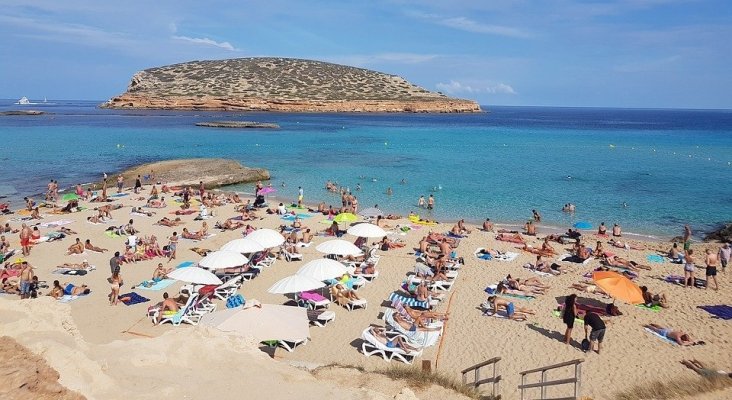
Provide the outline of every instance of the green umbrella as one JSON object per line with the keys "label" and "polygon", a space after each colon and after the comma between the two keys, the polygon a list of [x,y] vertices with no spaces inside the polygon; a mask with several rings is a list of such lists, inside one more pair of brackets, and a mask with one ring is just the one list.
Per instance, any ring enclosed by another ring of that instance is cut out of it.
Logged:
{"label": "green umbrella", "polygon": [[338,223],[347,222],[349,223],[354,222],[358,220],[358,216],[352,213],[340,213],[332,220]]}
{"label": "green umbrella", "polygon": [[62,196],[62,201],[67,201],[78,200],[79,198],[77,194],[73,193],[67,193]]}

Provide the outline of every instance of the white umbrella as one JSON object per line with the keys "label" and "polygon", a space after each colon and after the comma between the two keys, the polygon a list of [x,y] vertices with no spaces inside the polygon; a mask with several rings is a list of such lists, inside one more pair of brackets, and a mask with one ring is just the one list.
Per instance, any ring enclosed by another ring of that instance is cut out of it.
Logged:
{"label": "white umbrella", "polygon": [[200,319],[200,324],[214,327],[225,332],[236,332],[246,337],[250,337],[257,342],[272,340],[299,341],[309,338],[309,324],[306,309],[301,307],[266,304],[262,304],[261,308],[257,307],[228,309],[206,314]]}
{"label": "white umbrella", "polygon": [[273,286],[268,289],[268,293],[279,294],[295,293],[317,289],[326,286],[323,282],[307,276],[296,274],[282,279],[274,284]]}
{"label": "white umbrella", "polygon": [[380,227],[376,225],[368,223],[360,223],[352,226],[347,230],[347,233],[355,236],[369,238],[380,238],[386,236],[386,232]]}
{"label": "white umbrella", "polygon": [[173,279],[196,284],[209,285],[221,285],[223,282],[211,272],[201,268],[193,266],[189,267],[176,269],[166,275]]}
{"label": "white umbrella", "polygon": [[320,281],[324,281],[342,276],[343,274],[348,273],[346,267],[341,263],[334,260],[324,258],[320,258],[311,261],[302,266],[297,272],[298,275],[302,275],[310,277]]}
{"label": "white umbrella", "polygon": [[210,253],[199,261],[199,265],[208,269],[220,269],[231,268],[246,265],[249,261],[249,259],[243,255],[237,252],[224,250],[218,250]]}
{"label": "white umbrella", "polygon": [[343,255],[341,256],[350,255],[358,255],[362,254],[362,251],[352,243],[341,239],[335,239],[322,243],[316,247],[316,250],[322,253],[328,254]]}
{"label": "white umbrella", "polygon": [[278,232],[274,230],[264,228],[266,229],[258,229],[247,235],[247,238],[251,239],[263,246],[265,248],[271,248],[279,246],[285,242],[285,238]]}
{"label": "white umbrella", "polygon": [[248,237],[233,240],[229,242],[222,246],[220,250],[232,251],[237,253],[241,253],[248,254],[263,251],[264,247],[260,244],[252,239]]}

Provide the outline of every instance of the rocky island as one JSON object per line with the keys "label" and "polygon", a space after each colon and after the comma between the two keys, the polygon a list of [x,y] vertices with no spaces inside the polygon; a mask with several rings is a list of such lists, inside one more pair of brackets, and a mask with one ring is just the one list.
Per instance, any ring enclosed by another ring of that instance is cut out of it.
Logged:
{"label": "rocky island", "polygon": [[474,101],[448,97],[440,93],[432,92],[411,83],[401,77],[365,69],[317,61],[286,58],[241,58],[224,60],[195,61],[147,69],[137,73],[133,76],[126,92],[107,101],[99,106],[106,108],[254,111],[295,112],[425,112],[448,113],[481,112],[480,106]]}
{"label": "rocky island", "polygon": [[199,122],[194,125],[202,127],[227,128],[245,128],[268,129],[277,129],[281,127],[277,124],[271,123],[266,123],[250,121],[210,121],[208,122]]}

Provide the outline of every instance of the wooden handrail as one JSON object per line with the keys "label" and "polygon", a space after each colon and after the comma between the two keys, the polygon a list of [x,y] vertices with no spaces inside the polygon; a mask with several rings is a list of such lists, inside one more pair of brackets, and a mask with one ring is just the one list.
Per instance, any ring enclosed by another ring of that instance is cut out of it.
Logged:
{"label": "wooden handrail", "polygon": [[534,369],[521,372],[518,373],[521,375],[525,375],[531,373],[540,372],[549,370],[566,366],[577,364],[584,362],[584,359],[576,359],[574,360],[573,360],[548,366]]}
{"label": "wooden handrail", "polygon": [[484,366],[495,363],[501,360],[501,357],[495,357],[493,358],[478,364],[472,366],[461,371],[461,374],[465,374],[471,371]]}
{"label": "wooden handrail", "polygon": [[566,379],[556,380],[552,381],[532,383],[533,384],[527,384],[519,385],[518,389],[526,389],[540,387],[560,385],[565,384],[578,382],[576,378],[568,378]]}

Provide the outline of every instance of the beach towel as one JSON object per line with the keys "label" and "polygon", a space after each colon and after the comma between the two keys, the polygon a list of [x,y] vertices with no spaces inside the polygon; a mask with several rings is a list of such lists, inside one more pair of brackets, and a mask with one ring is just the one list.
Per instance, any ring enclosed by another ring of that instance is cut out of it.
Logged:
{"label": "beach towel", "polygon": [[[141,290],[159,291],[166,288],[176,282],[174,279],[163,279],[163,280],[156,282],[149,280],[144,281],[137,285],[132,287]],[[144,286],[149,285],[151,286]]]}
{"label": "beach towel", "polygon": [[129,195],[129,193],[116,193],[109,196],[107,197],[116,197],[114,198],[124,197]]}
{"label": "beach towel", "polygon": [[480,253],[486,249],[484,248],[477,248],[474,253],[474,254],[478,259],[487,260],[492,260],[493,258],[491,254],[487,253]]}
{"label": "beach towel", "polygon": [[727,320],[732,320],[732,306],[726,305],[707,305],[705,306],[699,306],[697,307],[711,314],[716,318]]}
{"label": "beach towel", "polygon": [[387,308],[383,312],[383,320],[395,330],[407,337],[411,343],[419,347],[425,347],[434,346],[438,342],[441,331],[410,331],[403,328],[394,320],[395,309]]}
{"label": "beach towel", "polygon": [[65,294],[65,295],[59,298],[58,301],[62,303],[67,303],[75,300],[82,297],[86,297],[88,295],[73,295]]}
{"label": "beach towel", "polygon": [[549,277],[553,276],[553,274],[541,271],[538,271],[532,268],[534,267],[532,264],[528,263],[527,265],[526,263],[523,267],[536,274],[543,277]]}
{"label": "beach towel", "polygon": [[182,262],[176,266],[176,269],[179,269],[189,267],[195,265],[195,263],[191,261],[184,261],[186,262]]}
{"label": "beach towel", "polygon": [[45,228],[62,226],[65,225],[72,223],[74,221],[68,220],[57,220],[57,221],[41,223],[40,226]]}
{"label": "beach towel", "polygon": [[517,258],[519,254],[514,252],[506,252],[504,253],[499,255],[495,257],[496,260],[504,262],[508,262],[512,261]]}
{"label": "beach towel", "polygon": [[487,310],[486,308],[482,315],[485,316],[500,318],[504,319],[508,319],[507,313],[505,310],[501,310],[497,313],[496,314],[492,308],[488,308]]}
{"label": "beach towel", "polygon": [[392,302],[396,300],[400,302],[405,305],[412,307],[417,307],[425,309],[430,309],[430,304],[425,301],[420,301],[416,299],[411,297],[407,297],[400,295],[396,292],[394,292],[389,296],[388,301]]}
{"label": "beach towel", "polygon": [[104,233],[107,237],[114,238],[120,237],[120,235],[113,231],[105,231],[105,233]]}
{"label": "beach towel", "polygon": [[76,269],[63,267],[59,267],[53,270],[51,274],[74,275],[85,275],[89,272],[94,270],[97,268],[93,265],[91,265],[87,268],[83,269]]}
{"label": "beach towel", "polygon": [[[535,296],[526,295],[522,295],[509,293],[503,293],[505,294],[500,294],[497,296],[502,297],[508,297],[526,300],[531,300],[535,299]],[[490,285],[484,289],[485,292],[490,295],[496,294],[497,286],[497,284],[492,284],[494,285]]]}
{"label": "beach towel", "polygon": [[449,237],[456,238],[463,238],[468,237],[465,235],[456,234],[452,232],[447,232],[445,235]]}
{"label": "beach towel", "polygon": [[[553,317],[562,319],[562,312],[559,310],[555,310],[552,310],[552,315]],[[577,324],[584,325],[584,320],[578,317],[575,318],[575,323]]]}
{"label": "beach towel", "polygon": [[585,265],[589,263],[592,259],[591,257],[583,261],[580,257],[574,256],[568,253],[558,256],[558,260],[567,262],[578,263]]}
{"label": "beach towel", "polygon": [[199,241],[203,240],[216,236],[216,234],[214,233],[210,233],[205,236],[199,239],[186,238],[182,237],[180,238],[184,240]]}
{"label": "beach towel", "polygon": [[646,327],[645,330],[653,335],[658,338],[664,341],[673,345],[678,345],[678,343],[656,332],[651,329]]}
{"label": "beach towel", "polygon": [[[684,286],[684,277],[677,275],[669,275],[664,277],[664,281],[678,285]],[[700,288],[706,288],[706,280],[704,279],[696,278],[694,284],[695,287]]]}
{"label": "beach towel", "polygon": [[118,296],[118,299],[128,306],[132,305],[147,302],[151,300],[144,297],[134,292],[129,293],[123,294]]}
{"label": "beach towel", "polygon": [[648,262],[655,263],[663,263],[665,258],[657,254],[651,254],[646,256],[646,258]]}
{"label": "beach towel", "polygon": [[134,216],[147,217],[151,217],[147,214],[135,212],[131,212],[130,214]]}
{"label": "beach towel", "polygon": [[655,312],[660,312],[663,308],[659,305],[655,305],[651,307],[649,307],[644,304],[638,304],[637,307]]}

